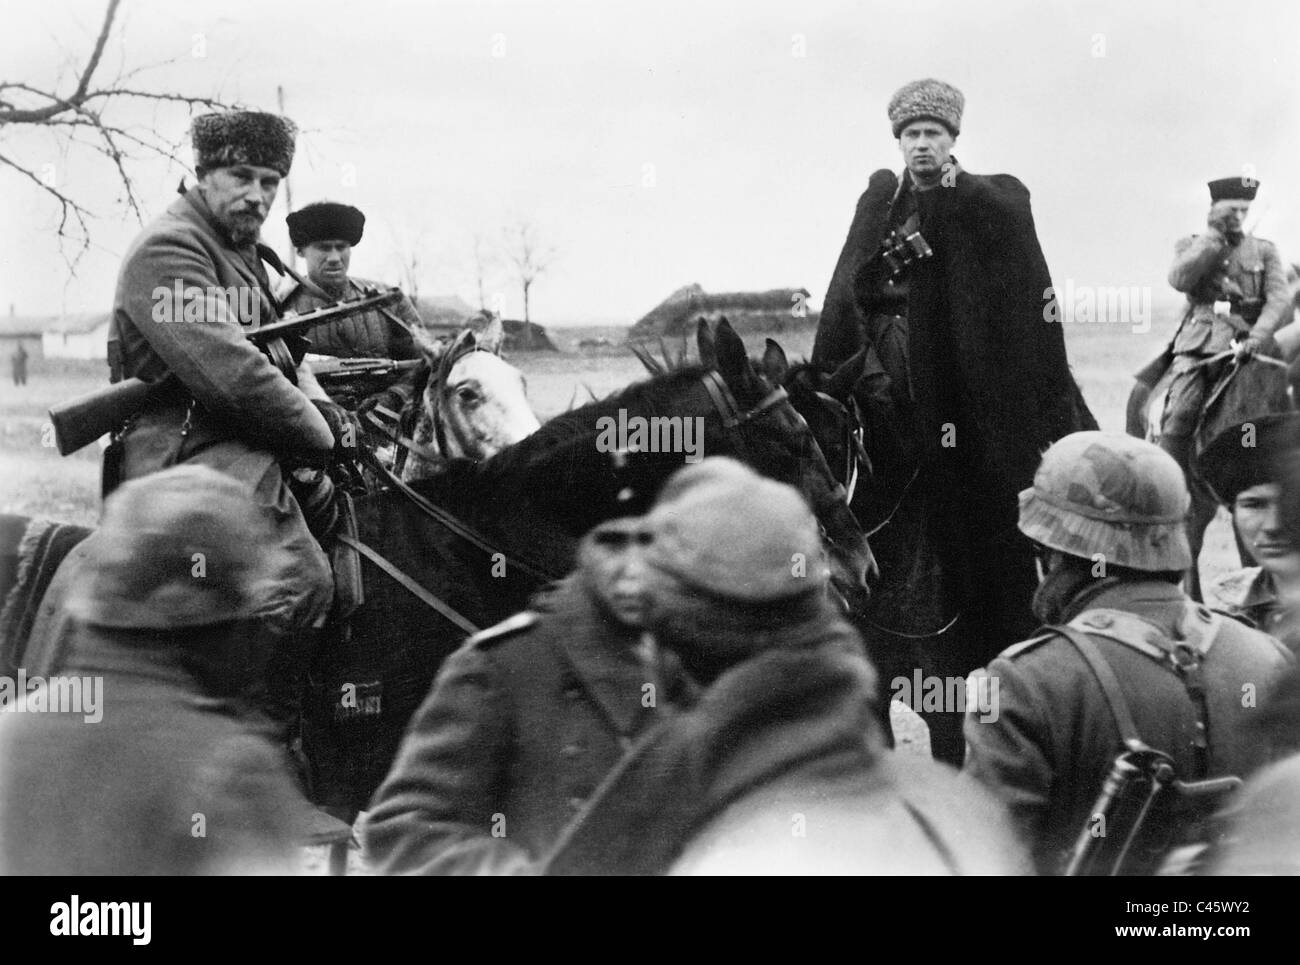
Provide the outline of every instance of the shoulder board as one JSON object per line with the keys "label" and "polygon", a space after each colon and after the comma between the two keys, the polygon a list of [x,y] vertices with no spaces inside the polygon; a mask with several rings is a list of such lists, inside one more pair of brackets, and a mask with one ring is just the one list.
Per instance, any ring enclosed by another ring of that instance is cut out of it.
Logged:
{"label": "shoulder board", "polygon": [[[1154,660],[1162,662],[1167,660],[1166,639],[1157,626],[1129,612],[1110,608],[1096,608],[1079,613],[1068,625],[1074,629],[1095,636],[1102,637],[1140,652]],[[1199,635],[1202,631],[1201,623],[1210,624],[1209,611],[1199,606],[1195,613],[1188,617],[1187,629]]]}
{"label": "shoulder board", "polygon": [[468,647],[488,647],[493,646],[534,626],[540,617],[538,613],[531,611],[523,611],[468,638],[464,645]]}
{"label": "shoulder board", "polygon": [[1013,659],[1059,636],[1053,631],[1046,631],[1009,647],[999,654],[999,659]]}

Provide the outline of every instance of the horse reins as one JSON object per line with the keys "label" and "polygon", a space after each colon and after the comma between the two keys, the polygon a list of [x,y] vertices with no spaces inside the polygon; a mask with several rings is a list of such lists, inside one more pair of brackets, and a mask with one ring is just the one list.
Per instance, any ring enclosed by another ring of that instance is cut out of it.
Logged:
{"label": "horse reins", "polygon": [[[723,422],[724,427],[733,437],[740,451],[749,456],[748,445],[741,430],[744,426],[782,404],[790,405],[787,391],[783,386],[777,386],[749,410],[742,410],[729,387],[716,370],[708,370],[702,377],[702,382]],[[845,486],[832,479],[831,501],[848,503]],[[823,538],[834,546],[835,542],[819,519]]]}

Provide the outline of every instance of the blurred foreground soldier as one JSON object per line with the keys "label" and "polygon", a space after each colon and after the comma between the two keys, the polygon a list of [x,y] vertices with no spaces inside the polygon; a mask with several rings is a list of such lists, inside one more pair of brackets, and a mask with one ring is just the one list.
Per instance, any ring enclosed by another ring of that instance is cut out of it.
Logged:
{"label": "blurred foreground soldier", "polygon": [[[263,258],[275,266],[279,259],[258,241],[260,228],[292,163],[296,128],[289,119],[265,113],[234,111],[197,116],[192,130],[197,182],[134,239],[119,273],[109,336],[109,359],[113,381],[134,376],[152,384],[150,396],[105,452],[105,488],[179,464],[201,464],[233,476],[270,523],[263,551],[284,568],[258,585],[257,613],[277,654],[270,673],[285,686],[278,700],[287,725],[294,712],[296,676],[326,620],[334,592],[329,563],[285,478],[284,464],[322,464],[352,438],[342,409],[330,402],[312,402],[246,338],[246,330],[278,319]],[[94,534],[69,555],[46,596],[50,618],[32,628],[31,645],[47,667],[57,666],[67,639],[60,604],[101,535]],[[332,494],[318,490],[301,494],[323,520]]]}
{"label": "blurred foreground soldier", "polygon": [[[813,363],[830,372],[862,349],[866,358],[855,394],[865,416],[875,474],[860,487],[852,508],[872,538],[882,575],[869,611],[868,651],[885,681],[920,668],[926,676],[961,677],[1034,628],[1030,604],[1036,583],[1033,555],[1015,527],[1017,493],[1031,481],[1041,453],[1058,437],[1097,426],[1071,375],[1052,280],[1038,240],[1027,188],[1012,175],[971,175],[952,154],[966,103],[959,89],[936,79],[922,79],[900,87],[888,103],[888,118],[906,170],[877,170],[862,194],[826,295],[813,352]],[[937,757],[960,765],[963,750],[960,713],[926,714]]]}
{"label": "blurred foreground soldier", "polygon": [[1210,861],[1209,873],[1215,875],[1300,875],[1300,665],[1295,665],[1285,674],[1263,702],[1260,718],[1254,729],[1259,739],[1286,752],[1287,757],[1255,774],[1221,817],[1228,826]]}
{"label": "blurred foreground soldier", "polygon": [[[261,593],[280,567],[267,519],[250,503],[243,485],[204,466],[175,467],[123,485],[109,501],[85,579],[72,589],[67,605],[76,627],[71,653],[60,675],[47,681],[45,701],[28,689],[25,712],[0,714],[0,874],[104,875],[292,873],[294,848],[307,806],[294,789],[283,752],[268,739],[267,723],[256,707],[267,658],[257,608]],[[55,713],[54,696],[70,684],[72,700]]]}
{"label": "blurred foreground soldier", "polygon": [[1300,413],[1265,415],[1230,428],[1211,441],[1199,458],[1197,470],[1218,499],[1230,508],[1237,536],[1258,565],[1231,572],[1211,587],[1212,601],[1223,610],[1286,643],[1294,653],[1300,649],[1300,546],[1294,543],[1283,519],[1281,468],[1286,458],[1300,454]]}
{"label": "blurred foreground soldier", "polygon": [[[1184,522],[1191,500],[1179,466],[1157,446],[1122,434],[1083,432],[1066,437],[1046,451],[1032,487],[1021,494],[1020,529],[1039,546],[1043,578],[1034,601],[1035,612],[1047,627],[1038,635],[1003,652],[981,675],[998,684],[1001,708],[992,721],[966,715],[967,771],[1005,798],[1043,873],[1061,873],[1082,833],[1104,842],[1121,842],[1128,831],[1116,814],[1098,813],[1094,806],[1118,756],[1132,739],[1166,755],[1177,779],[1187,782],[1226,776],[1245,777],[1269,761],[1271,751],[1247,729],[1258,701],[1291,660],[1279,642],[1192,602],[1178,585],[1191,560]],[[1149,874],[1205,814],[1188,798],[1161,794],[1122,871]]]}
{"label": "blurred foreground soldier", "polygon": [[1192,437],[1199,422],[1210,382],[1204,360],[1229,348],[1235,339],[1241,339],[1243,354],[1279,355],[1272,335],[1292,318],[1285,268],[1274,243],[1245,234],[1242,227],[1259,183],[1249,178],[1231,177],[1209,182],[1211,205],[1205,234],[1186,236],[1176,244],[1174,262],[1169,275],[1170,285],[1187,296],[1188,305],[1178,330],[1164,355],[1139,377],[1151,385],[1167,365],[1175,372],[1168,390],[1159,443],[1187,471]]}
{"label": "blurred foreground soldier", "polygon": [[653,540],[647,553],[652,575],[650,625],[658,645],[670,649],[704,691],[695,705],[659,723],[615,769],[552,854],[545,869],[551,874],[908,874],[1017,873],[1026,869],[1003,812],[992,796],[942,765],[912,758],[901,764],[884,748],[874,708],[875,677],[857,636],[827,597],[827,571],[816,520],[795,489],[761,478],[732,459],[710,458],[671,477],[645,521]]}
{"label": "blurred foreground soldier", "polygon": [[24,386],[27,381],[27,367],[29,355],[20,340],[11,358],[12,379],[15,386]]}
{"label": "blurred foreground soldier", "polygon": [[630,744],[656,717],[668,698],[654,659],[642,645],[641,628],[646,604],[643,567],[644,537],[637,520],[625,518],[597,526],[580,543],[577,569],[525,612],[470,638],[444,665],[427,700],[414,717],[392,769],[375,796],[362,836],[368,862],[383,874],[527,874]]}
{"label": "blurred foreground soldier", "polygon": [[[362,297],[366,292],[383,288],[377,283],[348,275],[352,250],[362,239],[366,216],[356,207],[334,202],[316,202],[291,213],[287,219],[292,244],[307,265],[306,284],[299,280],[285,295],[283,307],[301,315],[338,301]],[[409,299],[403,298],[394,308],[371,310],[316,329],[311,333],[311,353],[343,358],[369,358],[406,360],[422,358],[411,329],[421,327],[421,320]],[[399,415],[412,396],[416,372],[412,371],[333,388],[330,396],[345,408],[367,412],[379,405]]]}

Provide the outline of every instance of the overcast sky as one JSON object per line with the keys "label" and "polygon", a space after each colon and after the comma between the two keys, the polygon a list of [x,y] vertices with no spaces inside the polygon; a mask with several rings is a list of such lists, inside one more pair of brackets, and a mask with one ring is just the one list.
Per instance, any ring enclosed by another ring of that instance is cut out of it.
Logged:
{"label": "overcast sky", "polygon": [[[1300,260],[1300,5],[1293,0],[1142,2],[700,2],[348,2],[272,3],[238,0],[183,5],[165,0],[128,0],[101,74],[171,60],[132,82],[274,109],[277,84],[286,88],[287,112],[303,129],[291,178],[295,207],[324,197],[357,205],[368,214],[365,238],[354,252],[354,273],[397,282],[402,254],[420,252],[423,293],[457,293],[474,303],[473,238],[499,241],[503,226],[528,219],[561,256],[533,289],[533,318],[541,323],[634,321],[674,289],[693,281],[715,291],[806,286],[820,303],[858,197],[873,169],[902,166],[884,111],[892,91],[911,79],[935,75],[961,88],[968,103],[955,153],[972,173],[1013,173],[1030,188],[1040,238],[1056,284],[1150,286],[1157,301],[1169,295],[1165,274],[1175,238],[1204,226],[1208,179],[1254,171],[1261,180],[1258,234],[1277,240],[1287,260]],[[57,209],[34,186],[0,167],[0,310],[28,314],[108,308],[122,253],[140,226],[113,203],[120,193],[108,164],[82,150],[61,158],[48,135],[0,133],[0,151],[36,166],[54,163],[60,185],[103,216],[93,224],[95,247],[71,282],[52,234]],[[91,49],[104,4],[90,0],[1,1],[0,79],[49,84]],[[189,122],[185,109],[115,106],[107,116],[182,138]],[[154,163],[135,167],[150,215],[170,204],[181,170]],[[506,269],[487,279],[511,317],[521,313],[521,299]],[[286,240],[283,190],[264,233],[280,249]]]}

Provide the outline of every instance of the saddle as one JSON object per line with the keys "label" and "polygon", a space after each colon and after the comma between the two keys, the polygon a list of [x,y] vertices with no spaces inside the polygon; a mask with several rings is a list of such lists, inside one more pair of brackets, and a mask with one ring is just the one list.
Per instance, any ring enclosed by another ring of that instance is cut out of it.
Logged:
{"label": "saddle", "polygon": [[0,586],[11,586],[10,591],[0,604],[0,676],[13,677],[20,665],[25,665],[28,641],[46,591],[60,565],[70,552],[93,531],[88,528],[40,518],[28,520],[22,516],[0,517],[0,531],[6,531],[3,546],[16,545],[15,554],[0,558]]}

